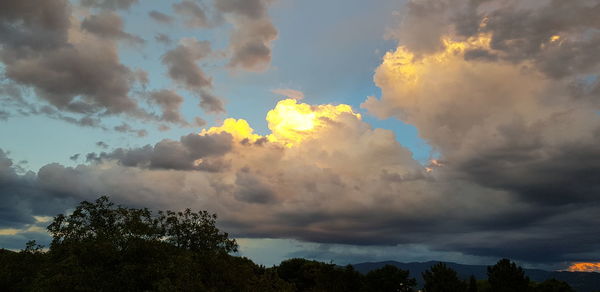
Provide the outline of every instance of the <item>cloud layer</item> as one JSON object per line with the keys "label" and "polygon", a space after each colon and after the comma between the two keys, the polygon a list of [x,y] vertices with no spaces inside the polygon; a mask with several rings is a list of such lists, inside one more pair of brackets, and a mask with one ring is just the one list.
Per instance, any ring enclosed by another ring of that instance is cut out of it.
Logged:
{"label": "cloud layer", "polygon": [[[422,1],[408,1],[402,26],[390,34],[398,39],[398,47],[385,55],[373,78],[383,95],[368,98],[361,106],[379,118],[393,117],[415,126],[421,136],[439,155],[426,166],[414,160],[410,151],[398,142],[392,131],[370,127],[349,105],[309,105],[290,98],[279,102],[266,116],[271,133],[259,136],[245,120],[226,119],[221,126],[139,148],[119,148],[86,155],[89,163],[71,167],[50,163],[35,173],[20,174],[6,154],[0,151],[0,196],[13,203],[2,209],[2,228],[23,228],[35,223],[32,215],[47,216],[59,211],[61,204],[108,194],[121,203],[159,208],[199,208],[218,213],[224,229],[243,237],[291,238],[313,242],[361,245],[421,245],[434,252],[455,252],[472,256],[507,257],[537,263],[596,260],[600,251],[599,217],[600,209],[600,158],[599,73],[600,60],[594,49],[600,41],[597,1]],[[277,34],[265,12],[270,1],[217,1],[210,10],[233,22],[229,67],[259,70],[270,60],[270,44]],[[201,105],[208,111],[221,112],[223,104],[202,94],[210,94],[211,80],[197,63],[211,54],[210,44],[189,38],[167,52],[162,59],[172,80],[201,97]],[[12,51],[17,57],[5,62],[15,73],[20,61],[56,65],[42,58],[55,58],[68,25],[57,20],[43,27],[56,35],[56,47],[47,41],[40,47],[29,44],[36,53],[33,57],[16,49]],[[186,123],[178,112],[183,100],[174,90],[152,91],[146,98],[161,109],[160,119],[181,124]],[[135,112],[136,104],[128,105],[126,92],[105,101],[102,94],[91,90],[84,106],[103,106],[108,111]],[[60,99],[51,95],[57,83],[39,83],[33,78],[30,84],[57,107],[74,108],[79,99]],[[4,53],[36,38],[16,40],[5,41]],[[24,19],[23,32],[40,29],[35,22]],[[119,26],[100,38],[123,38]],[[103,3],[101,7],[130,7]],[[207,27],[219,19],[208,17]],[[118,57],[107,64],[118,67]],[[125,69],[119,74],[132,74]]]}
{"label": "cloud layer", "polygon": [[[271,46],[278,33],[267,14],[271,1],[240,1],[218,0],[209,5],[191,1],[178,1],[172,5],[173,12],[183,16],[182,24],[172,15],[153,10],[147,14],[161,26],[183,25],[199,29],[222,29],[224,22],[232,23],[231,37],[225,48],[212,52],[210,41],[187,37],[180,39],[177,46],[168,48],[161,59],[168,75],[174,80],[173,88],[156,88],[143,68],[130,68],[121,58],[123,52],[132,49],[144,55],[147,40],[124,30],[129,17],[123,10],[136,9],[137,0],[83,0],[79,1],[49,0],[39,5],[33,0],[20,1],[4,1],[0,6],[0,32],[3,36],[0,42],[0,61],[2,65],[0,85],[0,103],[9,110],[0,111],[0,120],[6,120],[15,116],[42,115],[74,124],[111,130],[115,127],[99,122],[103,118],[108,116],[144,122],[151,122],[162,129],[168,128],[167,123],[182,126],[191,125],[179,110],[156,102],[155,94],[146,92],[148,87],[158,92],[164,90],[182,96],[176,89],[185,89],[201,99],[199,105],[206,113],[223,113],[225,109],[223,99],[213,92],[212,79],[203,68],[207,65],[198,63],[219,63],[225,57],[221,70],[235,70],[264,71],[269,68],[271,60]],[[156,41],[169,47],[173,40],[165,32],[154,35]]]}

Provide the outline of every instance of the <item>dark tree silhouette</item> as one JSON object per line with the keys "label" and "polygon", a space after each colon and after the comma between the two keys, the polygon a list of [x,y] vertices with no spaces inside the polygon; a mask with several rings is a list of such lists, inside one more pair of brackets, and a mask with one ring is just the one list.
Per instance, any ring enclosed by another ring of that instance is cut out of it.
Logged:
{"label": "dark tree silhouette", "polygon": [[478,290],[477,280],[476,280],[475,276],[471,275],[469,279],[469,283],[467,291],[470,292],[477,292]]}
{"label": "dark tree silhouette", "polygon": [[363,282],[362,277],[352,266],[340,267],[333,264],[328,264],[320,262],[298,258],[282,261],[277,268],[278,275],[284,280],[292,284],[297,291],[338,291],[342,292],[361,291]]}
{"label": "dark tree silhouette", "polygon": [[492,292],[505,292],[524,291],[528,291],[529,283],[529,278],[525,276],[523,269],[508,259],[502,259],[493,266],[487,268],[488,280]]}
{"label": "dark tree silhouette", "polygon": [[216,227],[216,216],[205,211],[160,212],[156,215],[147,209],[125,208],[114,204],[105,196],[93,202],[83,202],[69,215],[57,215],[48,228],[53,238],[49,251],[44,253],[33,244],[29,244],[26,250],[20,253],[5,251],[0,252],[0,290],[5,291],[292,291],[290,285],[279,278],[275,271],[255,264],[248,259],[228,254],[237,250],[237,243]]}
{"label": "dark tree silhouette", "polygon": [[413,287],[416,286],[416,280],[409,277],[409,272],[398,268],[392,265],[386,265],[381,268],[371,271],[366,274],[365,282],[367,291],[379,291],[383,292],[394,291],[413,291]]}
{"label": "dark tree silhouette", "polygon": [[575,292],[570,285],[569,285],[565,282],[554,279],[550,279],[538,284],[535,288],[534,292]]}
{"label": "dark tree silhouette", "polygon": [[424,292],[463,292],[466,290],[467,286],[463,281],[459,279],[457,273],[452,269],[448,267],[443,263],[439,263],[434,265],[429,269],[423,272],[422,274],[424,282]]}

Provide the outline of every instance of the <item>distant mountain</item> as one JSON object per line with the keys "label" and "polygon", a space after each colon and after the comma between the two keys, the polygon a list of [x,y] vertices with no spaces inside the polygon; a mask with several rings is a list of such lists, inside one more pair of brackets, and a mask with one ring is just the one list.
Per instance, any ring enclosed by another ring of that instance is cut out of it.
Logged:
{"label": "distant mountain", "polygon": [[[553,278],[566,282],[578,292],[587,292],[600,291],[600,273],[590,272],[582,272],[550,271],[535,269],[524,269],[525,273],[532,281],[541,282],[547,279]],[[437,261],[405,263],[393,261],[385,261],[383,262],[370,262],[355,264],[352,266],[361,273],[366,273],[370,271],[384,266],[389,264],[405,270],[409,270],[411,276],[416,278],[419,287],[423,287],[423,282],[422,273],[438,262]],[[449,267],[455,270],[462,279],[467,279],[472,275],[479,279],[487,279],[487,266],[481,265],[467,265],[448,262],[443,262]]]}

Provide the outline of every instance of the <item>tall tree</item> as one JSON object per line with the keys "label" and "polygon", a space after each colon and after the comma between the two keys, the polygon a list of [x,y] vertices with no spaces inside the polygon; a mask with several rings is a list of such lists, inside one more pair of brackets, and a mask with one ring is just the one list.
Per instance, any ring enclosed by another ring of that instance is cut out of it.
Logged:
{"label": "tall tree", "polygon": [[409,277],[409,271],[403,270],[391,265],[386,265],[381,268],[368,272],[365,279],[366,291],[379,291],[384,292],[399,291],[404,292],[413,291],[413,287],[416,286],[416,280]]}
{"label": "tall tree", "polygon": [[429,269],[423,272],[422,275],[425,283],[424,286],[424,291],[429,292],[464,292],[466,289],[466,285],[463,281],[458,278],[456,271],[448,267],[443,263],[439,263],[434,265]]}
{"label": "tall tree", "polygon": [[478,290],[477,281],[475,277],[476,276],[471,275],[469,279],[469,283],[467,291],[470,292],[477,292]]}
{"label": "tall tree", "polygon": [[505,292],[524,291],[528,291],[529,283],[529,278],[525,276],[523,269],[508,259],[502,259],[493,266],[487,268],[488,280],[492,292]]}

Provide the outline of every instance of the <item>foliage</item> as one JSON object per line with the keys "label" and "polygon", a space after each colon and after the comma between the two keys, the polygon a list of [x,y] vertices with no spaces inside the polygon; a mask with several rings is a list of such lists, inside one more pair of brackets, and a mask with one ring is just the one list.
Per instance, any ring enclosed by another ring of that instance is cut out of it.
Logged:
{"label": "foliage", "polygon": [[424,286],[424,292],[461,292],[465,291],[467,287],[466,283],[460,280],[456,272],[450,268],[449,268],[443,263],[439,263],[422,273],[423,278],[425,283]]}
{"label": "foliage", "polygon": [[545,281],[536,285],[535,286],[534,291],[537,292],[575,292],[566,282],[557,280],[555,279],[549,279]]}
{"label": "foliage", "polygon": [[320,262],[297,258],[283,261],[276,269],[280,277],[287,282],[291,283],[297,291],[360,291],[362,283],[362,275],[355,271],[352,266],[340,267],[333,264],[328,264]]}
{"label": "foliage", "polygon": [[488,268],[488,280],[492,292],[504,292],[523,291],[527,291],[529,286],[529,278],[525,276],[523,269],[508,259],[501,259],[497,264]]}
{"label": "foliage", "polygon": [[413,278],[409,278],[409,271],[402,270],[392,265],[386,265],[381,268],[368,272],[365,279],[367,291],[413,291],[413,287],[416,286],[416,280]]}
{"label": "foliage", "polygon": [[471,275],[469,279],[469,283],[468,285],[467,292],[478,292],[478,286],[477,281],[475,277],[476,276]]}

